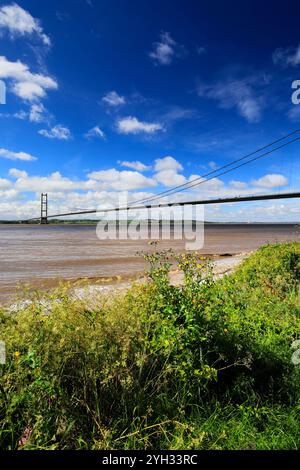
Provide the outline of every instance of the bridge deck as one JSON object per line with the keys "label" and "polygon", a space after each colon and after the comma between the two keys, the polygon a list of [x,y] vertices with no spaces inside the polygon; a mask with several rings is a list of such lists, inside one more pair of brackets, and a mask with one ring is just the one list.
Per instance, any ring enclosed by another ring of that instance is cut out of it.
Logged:
{"label": "bridge deck", "polygon": [[[291,193],[272,194],[264,195],[244,196],[223,198],[202,200],[198,200],[179,202],[168,203],[164,203],[152,205],[149,204],[132,206],[126,206],[118,208],[103,209],[103,210],[96,209],[65,213],[48,215],[47,218],[54,218],[71,216],[76,215],[81,215],[97,213],[104,213],[117,211],[132,210],[151,209],[169,207],[175,206],[192,205],[203,205],[214,204],[233,203],[240,202],[257,201],[270,200],[283,199],[300,198],[300,192],[293,192]],[[38,217],[30,219],[25,220],[22,222],[29,222],[40,219]]]}

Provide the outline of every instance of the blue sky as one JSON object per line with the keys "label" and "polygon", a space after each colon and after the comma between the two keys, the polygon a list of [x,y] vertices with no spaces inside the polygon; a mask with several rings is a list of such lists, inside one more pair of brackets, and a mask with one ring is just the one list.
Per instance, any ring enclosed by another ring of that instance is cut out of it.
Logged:
{"label": "blue sky", "polygon": [[[292,82],[300,78],[300,60],[299,7],[296,2],[287,1],[284,8],[275,2],[205,1],[44,0],[20,0],[15,3],[0,0],[0,77],[6,85],[6,104],[0,104],[0,219],[39,215],[39,192],[49,192],[50,211],[100,207],[118,203],[119,198],[139,199],[188,181],[276,139],[300,126],[300,105],[291,104]],[[295,144],[268,158],[230,174],[207,182],[192,192],[180,194],[182,199],[283,191],[299,188],[299,144]],[[291,200],[285,203],[281,201],[208,207],[205,217],[210,220],[299,221],[299,202]]]}

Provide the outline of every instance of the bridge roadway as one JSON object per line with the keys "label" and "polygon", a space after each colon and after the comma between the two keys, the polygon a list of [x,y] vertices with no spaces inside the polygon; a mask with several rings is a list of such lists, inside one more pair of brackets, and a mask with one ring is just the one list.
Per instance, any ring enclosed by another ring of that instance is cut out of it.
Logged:
{"label": "bridge roadway", "polygon": [[[300,198],[300,192],[290,192],[288,193],[245,196],[200,200],[189,201],[157,204],[153,205],[149,204],[133,206],[126,206],[118,208],[112,208],[100,210],[99,209],[87,210],[48,215],[46,219],[52,218],[65,217],[75,215],[80,215],[98,213],[105,213],[117,211],[132,210],[150,209],[165,208],[174,206],[193,205],[203,205],[214,204],[233,203],[240,202],[257,201],[270,200],[283,199]],[[40,217],[30,218],[21,222],[29,222],[34,221],[40,219]]]}

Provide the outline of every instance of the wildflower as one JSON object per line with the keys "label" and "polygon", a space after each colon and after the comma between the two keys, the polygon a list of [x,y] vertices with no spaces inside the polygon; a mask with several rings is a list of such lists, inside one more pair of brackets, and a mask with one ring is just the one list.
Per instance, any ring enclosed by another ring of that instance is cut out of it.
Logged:
{"label": "wildflower", "polygon": [[228,329],[226,328],[224,328],[224,332],[227,333],[228,333]]}
{"label": "wildflower", "polygon": [[16,351],[14,354],[16,358],[19,358],[21,354],[20,351]]}

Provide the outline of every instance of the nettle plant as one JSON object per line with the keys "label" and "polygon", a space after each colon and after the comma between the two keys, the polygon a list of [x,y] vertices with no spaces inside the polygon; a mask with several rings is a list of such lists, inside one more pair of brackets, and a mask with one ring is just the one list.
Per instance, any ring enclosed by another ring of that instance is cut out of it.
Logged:
{"label": "nettle plant", "polygon": [[[151,242],[155,247],[155,251],[151,253],[143,253],[144,258],[149,264],[148,274],[154,290],[152,304],[152,310],[165,320],[160,322],[159,330],[154,333],[152,339],[156,347],[165,349],[174,367],[173,372],[181,382],[182,392],[185,388],[184,383],[188,389],[192,389],[190,381],[195,381],[196,387],[205,384],[207,380],[216,379],[216,369],[207,364],[204,344],[207,340],[206,330],[207,323],[204,317],[204,306],[206,302],[206,294],[213,282],[211,265],[207,260],[196,252],[177,254],[170,250],[157,251],[157,242]],[[183,279],[180,285],[172,285],[170,271],[172,266],[176,266],[183,273]],[[204,381],[198,382],[201,377]]]}

